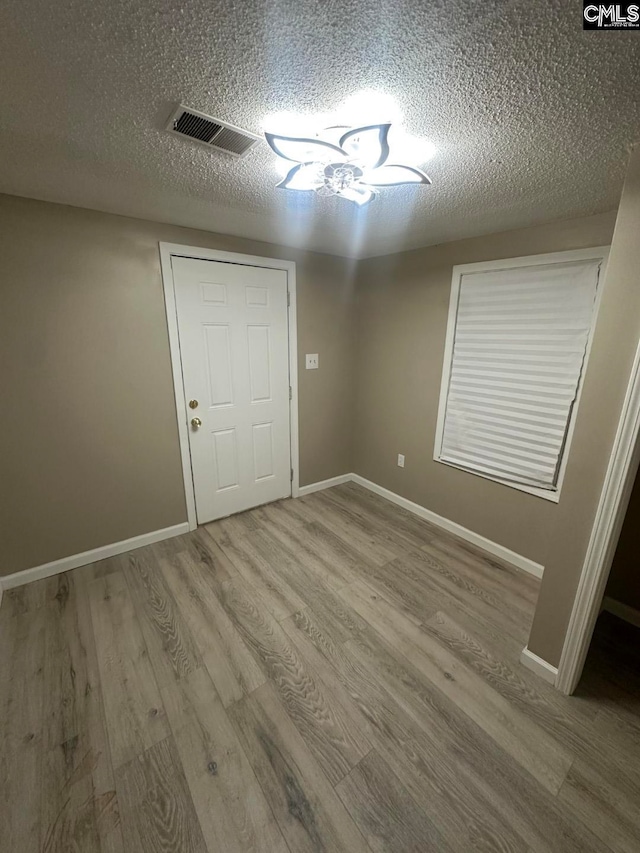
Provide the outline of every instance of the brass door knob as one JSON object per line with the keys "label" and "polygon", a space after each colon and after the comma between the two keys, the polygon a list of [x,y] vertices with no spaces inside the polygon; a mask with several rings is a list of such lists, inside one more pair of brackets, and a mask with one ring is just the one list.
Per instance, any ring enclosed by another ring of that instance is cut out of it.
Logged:
{"label": "brass door knob", "polygon": [[197,429],[202,426],[202,421],[197,417],[195,417],[191,419],[191,425],[196,429]]}

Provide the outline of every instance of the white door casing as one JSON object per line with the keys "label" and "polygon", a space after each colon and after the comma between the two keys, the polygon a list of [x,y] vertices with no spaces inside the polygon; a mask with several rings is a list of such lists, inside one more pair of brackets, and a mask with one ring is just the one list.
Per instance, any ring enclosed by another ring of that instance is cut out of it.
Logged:
{"label": "white door casing", "polygon": [[[171,256],[183,398],[182,410],[189,443],[191,470],[198,524],[291,495],[291,468],[289,337],[287,300],[288,286],[287,270],[240,263]],[[190,399],[199,401],[196,408],[188,408]],[[191,419],[198,418],[202,426],[191,426]]]}

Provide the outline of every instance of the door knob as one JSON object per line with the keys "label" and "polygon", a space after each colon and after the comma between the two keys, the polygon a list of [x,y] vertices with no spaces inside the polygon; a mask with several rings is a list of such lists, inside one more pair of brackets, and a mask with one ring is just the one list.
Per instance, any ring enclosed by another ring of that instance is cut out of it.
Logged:
{"label": "door knob", "polygon": [[196,429],[198,429],[202,424],[202,420],[197,417],[195,417],[191,419],[191,425]]}

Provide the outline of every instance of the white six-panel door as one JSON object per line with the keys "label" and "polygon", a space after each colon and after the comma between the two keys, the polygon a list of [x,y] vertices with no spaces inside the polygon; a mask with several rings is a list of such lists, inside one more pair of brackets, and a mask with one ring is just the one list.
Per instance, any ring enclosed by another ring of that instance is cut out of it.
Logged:
{"label": "white six-panel door", "polygon": [[285,271],[231,263],[174,257],[172,261],[182,368],[189,424],[191,461],[198,523],[203,523],[290,495],[289,349],[287,299],[287,275]]}

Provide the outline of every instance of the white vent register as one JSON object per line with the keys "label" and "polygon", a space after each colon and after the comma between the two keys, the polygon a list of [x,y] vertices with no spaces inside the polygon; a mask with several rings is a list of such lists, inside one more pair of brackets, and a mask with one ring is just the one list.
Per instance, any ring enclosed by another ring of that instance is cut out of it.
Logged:
{"label": "white vent register", "polygon": [[436,460],[545,496],[557,494],[593,328],[603,256],[553,263],[532,263],[535,259],[519,259],[530,263],[511,267],[508,260],[497,264],[457,267],[454,275],[435,453]]}
{"label": "white vent register", "polygon": [[167,130],[180,136],[185,137],[236,158],[244,157],[254,147],[261,142],[261,137],[248,131],[236,127],[228,123],[187,107],[179,105],[172,115],[167,125]]}

